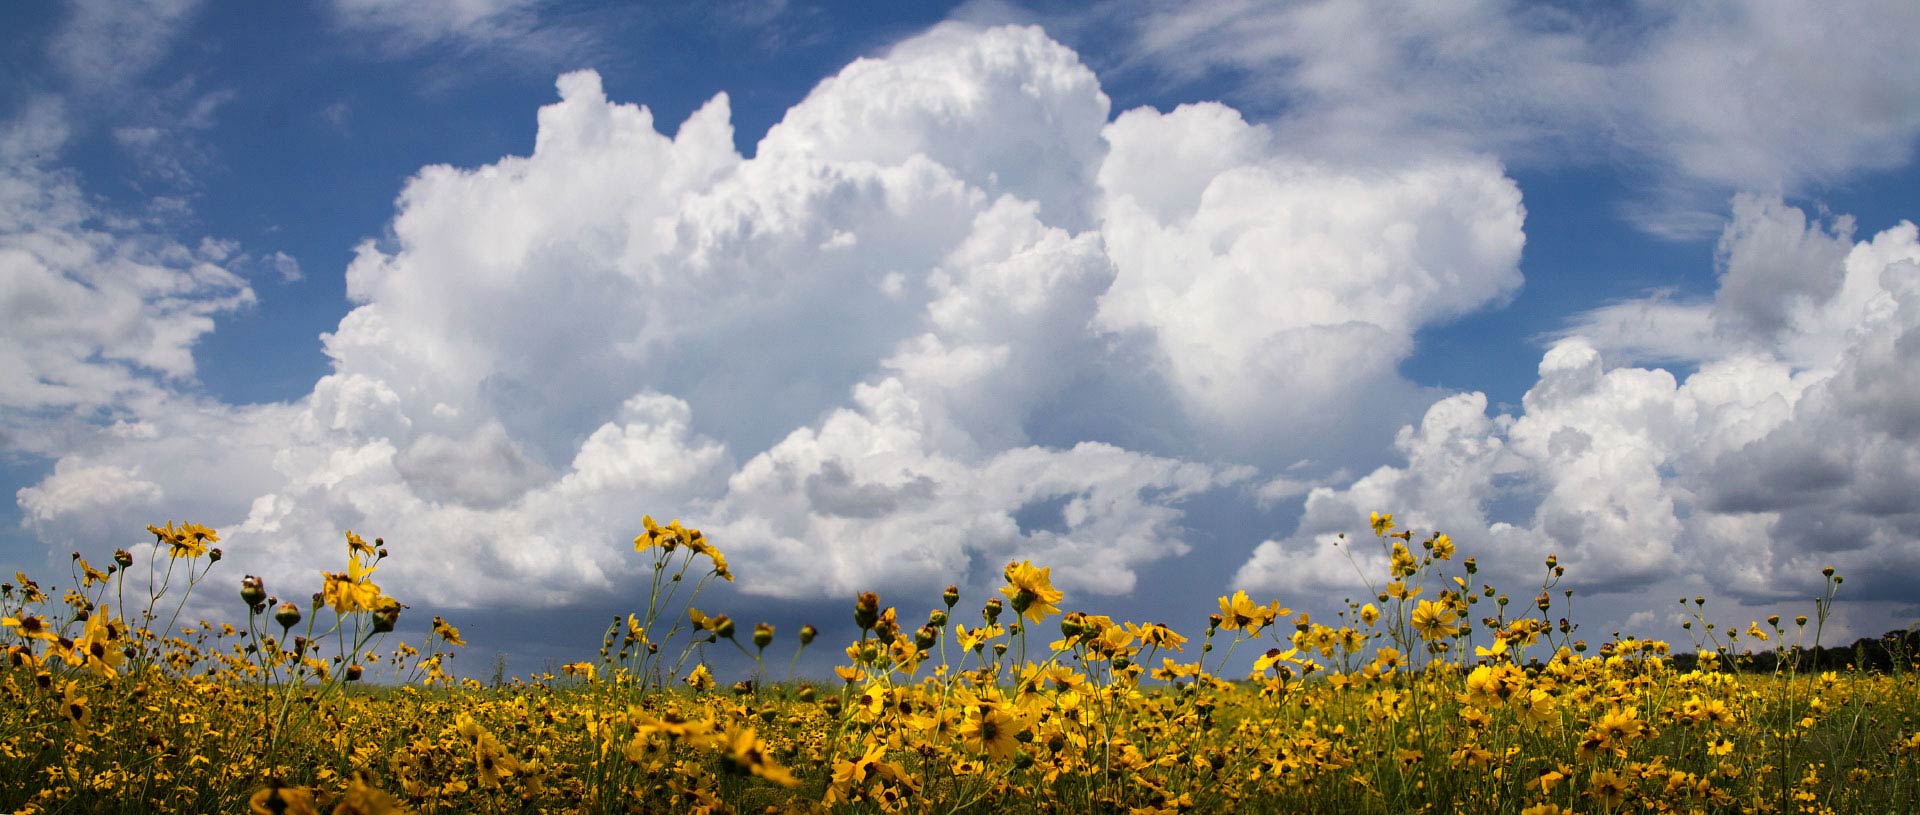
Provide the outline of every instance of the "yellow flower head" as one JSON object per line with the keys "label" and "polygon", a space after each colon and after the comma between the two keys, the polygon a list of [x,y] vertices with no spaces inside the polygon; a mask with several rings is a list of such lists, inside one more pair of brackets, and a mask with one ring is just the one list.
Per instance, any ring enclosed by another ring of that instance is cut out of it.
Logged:
{"label": "yellow flower head", "polygon": [[1395,528],[1394,515],[1375,512],[1370,516],[1370,525],[1375,535],[1386,535]]}
{"label": "yellow flower head", "polygon": [[1007,564],[1005,575],[1008,585],[1001,588],[1000,592],[1009,598],[1016,612],[1035,622],[1044,621],[1047,617],[1061,613],[1056,605],[1065,595],[1053,587],[1050,578],[1050,567],[1034,567],[1029,560]]}

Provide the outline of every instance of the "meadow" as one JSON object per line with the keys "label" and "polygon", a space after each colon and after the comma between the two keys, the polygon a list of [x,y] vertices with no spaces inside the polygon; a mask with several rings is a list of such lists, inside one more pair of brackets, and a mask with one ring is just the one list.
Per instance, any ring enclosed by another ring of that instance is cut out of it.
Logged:
{"label": "meadow", "polygon": [[[991,597],[920,597],[913,618],[869,592],[853,598],[856,642],[824,644],[810,626],[787,632],[699,608],[702,590],[733,577],[723,552],[696,529],[648,520],[634,547],[653,564],[642,607],[607,628],[600,651],[557,670],[493,686],[448,675],[445,658],[465,643],[455,625],[436,617],[425,642],[394,641],[404,607],[375,581],[387,547],[347,532],[342,570],[283,596],[255,577],[220,574],[217,531],[193,524],[156,526],[150,561],[119,550],[99,566],[77,553],[65,586],[17,577],[3,589],[6,660],[0,679],[0,810],[23,812],[489,813],[668,812],[1509,813],[1908,813],[1920,811],[1920,700],[1910,636],[1888,637],[1874,659],[1814,658],[1844,577],[1827,569],[1825,590],[1802,617],[1716,625],[1703,598],[1681,598],[1694,640],[1681,646],[1629,637],[1587,643],[1566,619],[1565,568],[1547,559],[1539,585],[1513,597],[1477,580],[1478,569],[1444,533],[1414,534],[1379,514],[1357,544],[1382,547],[1390,567],[1331,620],[1236,594],[1194,611],[1190,632],[1071,610],[1045,566],[1015,561]],[[195,591],[230,596],[245,624],[180,620]],[[794,679],[791,666],[803,648],[845,648],[833,678]],[[736,648],[757,666],[750,676],[714,676],[704,649]]]}

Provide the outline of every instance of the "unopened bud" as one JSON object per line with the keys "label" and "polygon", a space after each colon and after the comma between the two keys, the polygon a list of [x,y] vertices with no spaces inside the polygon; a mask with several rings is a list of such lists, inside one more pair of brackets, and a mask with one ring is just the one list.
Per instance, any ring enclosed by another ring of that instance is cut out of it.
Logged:
{"label": "unopened bud", "polygon": [[942,599],[947,608],[951,609],[957,604],[959,597],[959,591],[957,585],[949,585],[944,591],[942,595]]}
{"label": "unopened bud", "polygon": [[808,624],[802,626],[798,633],[798,638],[801,645],[804,646],[808,645],[817,637],[818,631],[813,625]]}
{"label": "unopened bud", "polygon": [[349,682],[355,682],[360,680],[364,669],[358,664],[350,664],[345,671],[345,680]]}
{"label": "unopened bud", "polygon": [[250,607],[257,606],[264,602],[266,598],[263,580],[259,577],[247,574],[242,581],[241,598]]}
{"label": "unopened bud", "polygon": [[131,567],[133,560],[131,554],[124,549],[116,549],[113,556],[113,560],[119,567],[124,568]]}
{"label": "unopened bud", "polygon": [[929,650],[936,644],[938,636],[938,630],[929,624],[921,627],[915,632],[914,641],[916,648],[923,652]]}
{"label": "unopened bud", "polygon": [[285,629],[289,629],[300,622],[302,615],[300,609],[292,603],[282,603],[275,612],[274,619]]}
{"label": "unopened bud", "polygon": [[374,611],[373,620],[373,630],[377,633],[387,633],[393,631],[404,606],[389,598],[378,608]]}
{"label": "unopened bud", "polygon": [[983,617],[989,625],[994,624],[1002,613],[1004,606],[1002,600],[997,597],[993,597],[986,602],[983,608]]}
{"label": "unopened bud", "polygon": [[764,649],[772,642],[776,629],[770,624],[762,622],[755,625],[752,641],[757,648]]}
{"label": "unopened bud", "polygon": [[877,594],[870,592],[862,592],[857,595],[854,616],[854,621],[861,631],[869,631],[877,624],[879,616],[879,599]]}
{"label": "unopened bud", "polygon": [[221,549],[216,547],[209,550],[208,557],[210,563],[217,562],[222,559],[223,553]]}

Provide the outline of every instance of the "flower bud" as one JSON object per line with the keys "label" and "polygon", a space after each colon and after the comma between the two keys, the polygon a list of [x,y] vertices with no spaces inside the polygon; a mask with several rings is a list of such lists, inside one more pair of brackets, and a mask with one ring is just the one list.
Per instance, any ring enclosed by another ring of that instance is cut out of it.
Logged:
{"label": "flower bud", "polygon": [[114,561],[120,568],[127,568],[131,566],[133,562],[131,554],[124,549],[116,549],[113,556]]}
{"label": "flower bud", "polygon": [[716,616],[713,620],[713,632],[718,638],[734,639],[736,631],[736,625],[728,615],[722,614]]}
{"label": "flower bud", "polygon": [[983,617],[989,625],[994,624],[1002,613],[1004,608],[1002,600],[998,597],[993,597],[986,602],[983,608]]}
{"label": "flower bud", "polygon": [[943,628],[948,624],[949,616],[947,612],[942,610],[933,610],[929,616],[929,624],[939,628]]}
{"label": "flower bud", "polygon": [[949,585],[944,591],[942,595],[942,599],[948,609],[952,608],[957,604],[959,597],[959,591],[957,585]]}
{"label": "flower bud", "polygon": [[210,563],[214,563],[219,561],[223,558],[223,553],[221,549],[216,547],[209,550],[208,557]]}
{"label": "flower bud", "polygon": [[262,578],[247,574],[242,581],[241,598],[249,607],[258,606],[266,600],[266,594]]}
{"label": "flower bud", "polygon": [[802,685],[795,696],[799,701],[812,703],[816,697],[816,690],[810,685]]}
{"label": "flower bud", "polygon": [[380,606],[374,611],[372,627],[375,633],[387,633],[393,631],[404,606],[389,598],[384,598]]}
{"label": "flower bud", "polygon": [[802,626],[799,631],[798,638],[802,646],[809,645],[817,637],[818,631],[814,626],[808,624]]}
{"label": "flower bud", "polygon": [[776,628],[770,624],[762,622],[755,625],[752,641],[757,648],[764,649],[772,642]]}
{"label": "flower bud", "polygon": [[345,671],[345,681],[352,682],[359,681],[364,669],[358,664],[350,664]]}
{"label": "flower bud", "polygon": [[876,593],[866,592],[857,594],[854,621],[861,631],[868,631],[873,629],[879,618],[879,599]]}
{"label": "flower bud", "polygon": [[300,609],[292,603],[282,603],[275,612],[274,619],[285,629],[289,629],[300,622],[302,615]]}

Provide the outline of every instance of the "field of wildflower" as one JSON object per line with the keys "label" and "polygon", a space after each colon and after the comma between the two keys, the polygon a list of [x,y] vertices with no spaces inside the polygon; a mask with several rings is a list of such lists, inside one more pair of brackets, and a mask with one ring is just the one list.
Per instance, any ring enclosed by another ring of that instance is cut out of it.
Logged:
{"label": "field of wildflower", "polygon": [[[1897,634],[1849,656],[1821,651],[1818,642],[1843,577],[1832,572],[1808,616],[1729,628],[1709,623],[1704,598],[1681,601],[1697,639],[1683,647],[1624,637],[1588,644],[1562,615],[1571,596],[1553,559],[1519,602],[1476,580],[1477,568],[1444,533],[1419,536],[1376,514],[1370,535],[1390,559],[1365,598],[1326,621],[1238,592],[1196,612],[1189,634],[1070,609],[1044,565],[1009,563],[997,594],[965,602],[954,587],[916,606],[925,622],[867,592],[853,600],[858,632],[831,678],[794,681],[791,665],[818,634],[743,623],[697,608],[702,589],[733,578],[724,555],[696,529],[648,520],[634,545],[653,565],[645,605],[607,629],[600,652],[558,670],[495,686],[450,677],[444,659],[464,643],[457,627],[436,617],[426,643],[393,642],[403,605],[374,582],[386,546],[347,532],[345,565],[283,601],[257,577],[217,575],[219,533],[195,524],[157,526],[149,563],[120,550],[101,566],[76,553],[64,586],[18,576],[4,587],[6,658],[0,681],[0,811],[344,813],[722,812],[1457,813],[1920,813],[1920,705],[1911,636]],[[188,595],[218,586],[245,624],[180,620]],[[715,676],[702,648],[732,646],[753,660],[751,676]]]}

